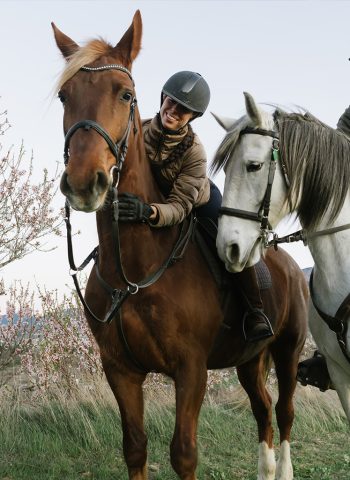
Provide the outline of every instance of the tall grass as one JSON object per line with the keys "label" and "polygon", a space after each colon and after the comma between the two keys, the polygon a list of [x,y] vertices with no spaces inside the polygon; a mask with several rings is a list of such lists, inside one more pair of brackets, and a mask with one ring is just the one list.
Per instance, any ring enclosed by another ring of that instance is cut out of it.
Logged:
{"label": "tall grass", "polygon": [[[86,385],[76,389],[74,395],[66,396],[65,392],[58,389],[49,397],[44,395],[36,398],[20,390],[15,390],[1,400],[0,433],[0,479],[22,480],[72,480],[85,478],[103,480],[127,480],[126,468],[122,456],[122,442],[120,418],[114,397],[103,379],[93,385]],[[257,461],[257,429],[247,398],[239,386],[231,386],[229,396],[226,391],[207,395],[201,413],[198,435],[199,457],[198,476],[200,480],[256,479]],[[295,480],[348,480],[350,476],[349,427],[334,392],[321,393],[310,387],[299,387],[296,399],[296,417],[293,431],[292,456],[295,472]],[[169,461],[169,446],[173,432],[175,411],[173,391],[171,387],[154,387],[146,389],[146,413],[145,424],[149,439],[149,471],[151,480],[168,480],[176,478]]]}

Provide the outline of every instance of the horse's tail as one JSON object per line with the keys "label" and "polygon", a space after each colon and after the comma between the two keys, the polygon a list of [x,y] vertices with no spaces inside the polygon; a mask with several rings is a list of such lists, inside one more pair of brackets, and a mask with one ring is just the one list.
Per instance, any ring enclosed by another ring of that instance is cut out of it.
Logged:
{"label": "horse's tail", "polygon": [[272,367],[273,361],[271,353],[266,349],[262,360],[263,364],[263,374],[265,379],[265,383],[266,383],[271,369]]}

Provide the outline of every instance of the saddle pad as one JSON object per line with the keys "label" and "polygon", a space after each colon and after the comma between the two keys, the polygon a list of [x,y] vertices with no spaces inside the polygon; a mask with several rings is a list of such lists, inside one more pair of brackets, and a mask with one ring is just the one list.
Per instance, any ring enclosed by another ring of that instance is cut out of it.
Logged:
{"label": "saddle pad", "polygon": [[255,269],[257,277],[259,288],[261,290],[266,290],[272,287],[272,281],[270,272],[267,266],[263,260],[262,259],[255,265]]}

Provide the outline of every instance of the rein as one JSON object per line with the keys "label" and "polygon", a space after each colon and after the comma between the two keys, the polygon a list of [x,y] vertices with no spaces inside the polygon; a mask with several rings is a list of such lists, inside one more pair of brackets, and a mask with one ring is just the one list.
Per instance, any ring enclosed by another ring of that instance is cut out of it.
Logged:
{"label": "rein", "polygon": [[319,231],[313,232],[308,234],[302,229],[295,232],[282,237],[280,237],[275,233],[273,231],[273,239],[269,241],[268,247],[274,245],[276,251],[279,243],[291,243],[297,241],[303,241],[304,245],[307,246],[309,240],[319,236],[328,235],[336,233],[345,230],[350,229],[350,223],[335,227],[333,227]]}
{"label": "rein", "polygon": [[[117,188],[113,189],[114,200],[112,203],[113,207],[112,226],[112,234],[115,246],[116,260],[117,269],[123,281],[127,286],[125,290],[113,288],[103,279],[99,271],[98,265],[99,247],[95,247],[78,268],[76,266],[73,251],[70,216],[70,207],[68,201],[66,201],[65,208],[65,219],[67,234],[67,240],[68,258],[72,277],[79,297],[83,305],[92,317],[100,323],[110,323],[127,297],[131,294],[136,294],[139,289],[145,288],[156,282],[162,275],[168,267],[175,263],[178,257],[178,253],[183,251],[187,244],[191,236],[193,228],[193,217],[191,217],[186,230],[183,222],[179,236],[169,256],[157,270],[138,283],[134,283],[129,281],[126,276],[122,265],[118,219],[119,213],[117,195]],[[103,288],[110,294],[112,301],[111,306],[104,319],[97,317],[87,304],[81,291],[77,275],[80,272],[89,264],[91,260],[94,260],[97,277]]]}

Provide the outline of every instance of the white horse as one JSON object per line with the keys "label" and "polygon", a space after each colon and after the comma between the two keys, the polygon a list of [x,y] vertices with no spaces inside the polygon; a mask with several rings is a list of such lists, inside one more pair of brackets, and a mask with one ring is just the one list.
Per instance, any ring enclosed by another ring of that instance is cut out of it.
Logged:
{"label": "white horse", "polygon": [[[219,254],[229,271],[238,272],[257,263],[271,239],[271,233],[277,224],[288,214],[296,211],[304,231],[291,236],[291,240],[302,237],[309,247],[315,263],[312,284],[312,300],[309,309],[309,321],[310,329],[319,349],[326,359],[330,376],[347,417],[350,422],[350,296],[350,231],[350,196],[349,192],[350,172],[350,140],[342,133],[327,126],[309,114],[287,113],[277,109],[272,115],[258,107],[251,95],[244,93],[247,115],[236,121],[214,116],[227,133],[214,158],[212,168],[215,173],[223,166],[226,174],[217,244]],[[320,312],[324,312],[327,322],[333,325],[338,334],[331,330],[325,320],[321,318]]]}

